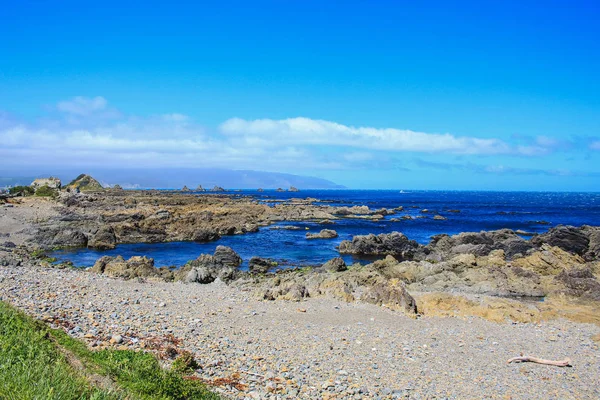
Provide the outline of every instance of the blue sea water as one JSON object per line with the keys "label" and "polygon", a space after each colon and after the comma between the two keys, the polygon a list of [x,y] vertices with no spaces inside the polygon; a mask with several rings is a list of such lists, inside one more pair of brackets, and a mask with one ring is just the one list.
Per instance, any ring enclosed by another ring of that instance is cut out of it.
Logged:
{"label": "blue sea water", "polygon": [[[470,231],[493,230],[506,228],[536,233],[541,233],[556,225],[600,225],[600,193],[513,192],[451,191],[396,191],[380,190],[376,191],[340,190],[304,190],[298,193],[269,191],[261,192],[246,190],[230,194],[236,196],[250,196],[273,206],[272,200],[287,200],[291,198],[317,198],[324,204],[339,206],[368,205],[371,209],[404,207],[404,210],[377,222],[357,219],[339,219],[332,225],[323,225],[313,222],[276,223],[276,225],[293,225],[303,228],[299,230],[274,230],[262,226],[259,232],[233,236],[226,236],[215,242],[206,243],[181,242],[141,244],[123,244],[112,250],[101,251],[82,249],[55,252],[54,256],[62,260],[70,260],[77,266],[91,266],[102,255],[130,257],[136,255],[143,255],[154,258],[156,266],[180,266],[204,253],[213,253],[217,245],[231,246],[244,260],[244,267],[252,256],[275,259],[285,266],[319,265],[339,255],[336,248],[342,240],[351,239],[353,235],[398,231],[423,244],[429,243],[431,236],[442,233],[451,234]],[[337,230],[339,238],[308,240],[304,237],[307,232],[317,232],[324,228]],[[427,217],[395,222],[389,220],[404,215]],[[366,262],[367,260],[344,256],[346,262]],[[446,216],[448,220],[433,220],[435,214]],[[421,214],[422,209],[431,210],[428,214]],[[458,214],[448,210],[459,210]]]}

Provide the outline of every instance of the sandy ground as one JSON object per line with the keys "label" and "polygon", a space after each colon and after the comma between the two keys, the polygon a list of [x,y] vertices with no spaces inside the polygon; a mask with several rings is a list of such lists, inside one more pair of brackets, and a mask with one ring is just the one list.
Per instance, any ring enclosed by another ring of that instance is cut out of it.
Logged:
{"label": "sandy ground", "polygon": [[[121,281],[82,271],[46,269],[37,267],[0,267],[0,294],[3,299],[39,318],[67,321],[72,335],[83,338],[93,346],[104,346],[116,334],[123,338],[121,345],[137,348],[147,338],[172,334],[183,341],[181,347],[193,351],[202,367],[198,374],[205,379],[232,378],[237,389],[230,385],[220,386],[219,390],[233,398],[498,398],[529,399],[534,398],[591,399],[600,397],[600,352],[592,337],[600,332],[597,326],[560,320],[535,324],[494,323],[478,318],[413,318],[375,306],[357,303],[348,304],[324,298],[295,303],[282,301],[270,302],[254,300],[251,295],[220,283],[207,285],[155,282]],[[521,354],[553,359],[571,358],[573,367],[563,368],[533,364],[506,364],[507,359]]]}
{"label": "sandy ground", "polygon": [[57,210],[57,204],[51,200],[40,198],[20,198],[12,201],[19,202],[16,204],[0,204],[0,242],[5,241],[9,241],[19,245],[23,244],[27,239],[31,237],[31,228],[32,224],[43,222],[58,214]]}

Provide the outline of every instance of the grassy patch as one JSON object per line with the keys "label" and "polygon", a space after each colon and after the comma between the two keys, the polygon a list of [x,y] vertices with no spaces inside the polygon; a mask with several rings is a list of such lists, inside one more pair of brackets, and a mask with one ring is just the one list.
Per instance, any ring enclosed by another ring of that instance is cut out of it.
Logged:
{"label": "grassy patch", "polygon": [[35,191],[35,195],[39,197],[47,197],[56,198],[58,195],[58,190],[56,189],[50,188],[49,186],[45,185],[40,187]]}
{"label": "grassy patch", "polygon": [[126,350],[112,350],[90,351],[84,343],[69,337],[63,330],[54,330],[39,322],[33,320],[0,301],[0,398],[5,399],[144,399],[218,399],[218,396],[210,392],[200,382],[185,379],[179,371],[162,369],[156,357],[149,353]]}

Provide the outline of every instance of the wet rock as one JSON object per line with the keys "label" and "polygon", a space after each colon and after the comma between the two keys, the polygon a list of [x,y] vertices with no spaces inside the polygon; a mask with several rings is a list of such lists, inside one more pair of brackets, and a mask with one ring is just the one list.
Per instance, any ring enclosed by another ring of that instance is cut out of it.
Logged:
{"label": "wet rock", "polygon": [[91,248],[95,248],[100,250],[113,249],[116,247],[117,241],[114,230],[110,225],[105,225],[100,228],[88,241],[87,245]]}
{"label": "wet rock", "polygon": [[271,269],[277,265],[277,263],[271,260],[263,258],[257,257],[252,257],[249,262],[249,272],[257,274],[262,274],[266,273]]}
{"label": "wet rock", "polygon": [[232,249],[230,247],[218,245],[215,251],[214,256],[217,262],[225,266],[237,268],[242,264],[242,260],[240,256]]}
{"label": "wet rock", "polygon": [[376,235],[372,234],[368,235],[358,235],[353,237],[352,241],[343,241],[339,247],[339,252],[343,254],[374,255],[393,255],[403,259],[412,259],[418,253],[422,251],[423,247],[413,240],[409,240],[404,234],[397,232],[391,232],[393,233]]}
{"label": "wet rock", "polygon": [[82,232],[76,229],[56,227],[51,227],[47,228],[41,228],[36,235],[32,242],[39,246],[44,248],[65,247],[83,247],[87,246],[88,240],[87,236]]}
{"label": "wet rock", "polygon": [[328,229],[324,229],[318,233],[314,233],[314,234],[310,233],[306,233],[306,239],[329,239],[338,237],[337,231]]}
{"label": "wet rock", "polygon": [[217,240],[221,237],[218,233],[208,229],[204,228],[200,228],[200,229],[195,230],[192,236],[192,240],[196,242],[208,242]]}

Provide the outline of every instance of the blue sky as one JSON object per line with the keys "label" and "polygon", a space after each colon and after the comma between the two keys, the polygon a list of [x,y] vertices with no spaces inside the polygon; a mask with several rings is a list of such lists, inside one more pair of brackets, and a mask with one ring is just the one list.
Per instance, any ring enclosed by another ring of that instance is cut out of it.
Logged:
{"label": "blue sky", "polygon": [[273,171],[320,176],[354,188],[398,188],[598,191],[600,176],[600,2],[469,2],[331,1],[177,2],[54,2],[26,1],[4,3],[0,16],[0,171],[38,167],[48,171],[65,166],[83,170],[87,167],[211,167]]}

